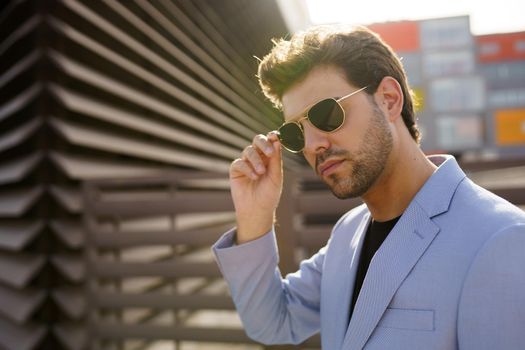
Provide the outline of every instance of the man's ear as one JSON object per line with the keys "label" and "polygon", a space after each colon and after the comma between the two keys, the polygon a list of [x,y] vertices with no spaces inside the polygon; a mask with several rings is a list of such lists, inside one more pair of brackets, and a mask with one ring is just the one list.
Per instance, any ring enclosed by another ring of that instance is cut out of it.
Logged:
{"label": "man's ear", "polygon": [[402,89],[398,81],[392,77],[386,76],[381,81],[376,92],[376,95],[378,99],[379,106],[386,112],[388,117],[390,121],[394,121],[400,117],[403,107],[404,99]]}

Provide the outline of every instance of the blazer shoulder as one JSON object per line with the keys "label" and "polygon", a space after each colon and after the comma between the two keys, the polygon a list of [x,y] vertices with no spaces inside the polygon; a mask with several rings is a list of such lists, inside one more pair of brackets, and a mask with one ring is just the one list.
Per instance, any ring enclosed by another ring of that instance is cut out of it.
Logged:
{"label": "blazer shoulder", "polygon": [[522,250],[525,245],[525,223],[513,223],[492,235],[481,248],[472,262],[465,280],[460,298],[458,314],[458,340],[461,348],[491,349],[502,348],[520,348],[525,342],[525,334],[522,328],[525,323],[525,275],[522,270],[525,265],[525,255]]}
{"label": "blazer shoulder", "polygon": [[468,178],[465,178],[460,184],[457,189],[453,200],[468,201],[470,205],[465,207],[465,210],[469,208],[476,211],[482,211],[484,215],[492,213],[499,217],[504,217],[506,221],[525,223],[525,212],[505,199],[486,189],[478,185]]}

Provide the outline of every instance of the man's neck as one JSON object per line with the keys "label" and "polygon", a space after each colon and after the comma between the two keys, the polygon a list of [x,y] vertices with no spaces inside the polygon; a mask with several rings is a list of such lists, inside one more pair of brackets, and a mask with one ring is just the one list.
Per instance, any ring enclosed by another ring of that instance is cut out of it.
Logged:
{"label": "man's neck", "polygon": [[401,215],[424,184],[437,168],[434,164],[429,161],[417,145],[413,143],[401,151],[393,152],[387,164],[383,173],[373,186],[362,198],[376,221],[387,221]]}

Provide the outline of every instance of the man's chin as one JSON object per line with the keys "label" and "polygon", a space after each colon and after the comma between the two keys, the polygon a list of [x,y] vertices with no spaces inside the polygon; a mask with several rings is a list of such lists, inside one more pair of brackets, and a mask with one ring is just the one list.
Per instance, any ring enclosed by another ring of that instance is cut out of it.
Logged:
{"label": "man's chin", "polygon": [[360,195],[352,192],[341,192],[332,190],[332,194],[333,193],[335,197],[342,200],[355,198],[360,197]]}
{"label": "man's chin", "polygon": [[333,195],[339,199],[347,199],[356,198],[360,196],[360,194],[355,192],[352,188],[346,187],[348,188],[341,188],[342,186],[327,183]]}

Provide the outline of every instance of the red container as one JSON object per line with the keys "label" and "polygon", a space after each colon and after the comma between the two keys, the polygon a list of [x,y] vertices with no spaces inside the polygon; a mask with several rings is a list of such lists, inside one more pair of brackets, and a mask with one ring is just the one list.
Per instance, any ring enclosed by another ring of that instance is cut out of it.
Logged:
{"label": "red container", "polygon": [[516,32],[514,33],[490,34],[476,37],[478,48],[478,59],[480,63],[485,63],[509,61],[521,60],[525,60],[525,32]]}

